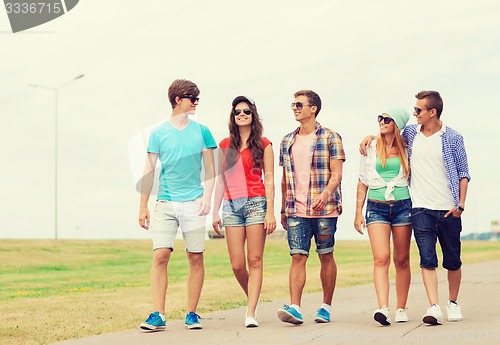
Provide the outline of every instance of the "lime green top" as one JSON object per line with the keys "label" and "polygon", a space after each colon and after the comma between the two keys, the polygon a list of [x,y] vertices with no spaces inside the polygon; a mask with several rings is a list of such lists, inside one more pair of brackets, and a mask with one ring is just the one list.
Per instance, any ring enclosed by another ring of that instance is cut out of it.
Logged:
{"label": "lime green top", "polygon": [[[376,170],[384,181],[388,182],[395,178],[399,174],[400,168],[400,157],[388,158],[386,160],[386,164],[385,168],[382,167],[381,160],[378,156],[376,159]],[[368,199],[374,200],[385,201],[385,195],[386,187],[381,187],[383,188],[369,189],[368,194]],[[410,198],[409,190],[407,186],[403,187],[399,186],[395,186],[392,193],[396,200],[401,200]]]}

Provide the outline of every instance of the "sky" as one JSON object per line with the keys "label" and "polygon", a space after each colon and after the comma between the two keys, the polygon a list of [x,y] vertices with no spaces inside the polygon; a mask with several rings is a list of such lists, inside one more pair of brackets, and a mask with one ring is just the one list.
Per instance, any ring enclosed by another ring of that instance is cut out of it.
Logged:
{"label": "sky", "polygon": [[[138,171],[142,171],[148,128],[169,118],[171,109],[167,96],[168,85],[177,78],[191,79],[201,90],[196,119],[210,128],[217,142],[227,136],[227,125],[232,99],[241,93],[255,99],[264,127],[264,133],[274,144],[276,172],[276,207],[279,211],[281,169],[277,167],[279,139],[298,126],[290,108],[294,91],[311,88],[321,96],[323,105],[317,121],[342,135],[347,158],[342,182],[344,211],[338,222],[336,239],[367,239],[354,231],[355,190],[359,165],[358,144],[364,136],[378,132],[376,116],[391,107],[402,106],[411,112],[417,91],[438,89],[444,100],[443,122],[463,134],[472,178],[463,215],[463,234],[489,231],[491,220],[500,219],[500,197],[498,143],[500,120],[496,109],[500,92],[500,3],[495,0],[479,0],[472,2],[440,1],[338,1],[334,0],[296,1],[244,1],[226,0],[181,2],[168,0],[140,2],[83,0],[67,14],[40,26],[13,35],[5,10],[0,7],[0,155],[1,161],[0,238],[54,238],[54,180],[55,92],[34,85],[55,88],[73,81],[58,91],[58,237],[70,239],[149,239],[149,234],[138,225],[139,194],[136,189]],[[71,81],[83,73],[83,78]]]}

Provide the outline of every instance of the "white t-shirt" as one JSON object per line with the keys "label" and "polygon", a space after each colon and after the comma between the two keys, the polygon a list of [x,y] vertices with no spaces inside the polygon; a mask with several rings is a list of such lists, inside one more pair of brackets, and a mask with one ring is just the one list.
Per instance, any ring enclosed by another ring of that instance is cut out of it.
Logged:
{"label": "white t-shirt", "polygon": [[454,202],[452,194],[449,187],[449,179],[447,175],[442,149],[442,141],[441,136],[444,132],[445,125],[442,125],[442,129],[432,135],[427,137],[418,131],[413,143],[411,161],[411,188],[412,204],[414,208],[425,208],[433,210],[449,210],[454,207]]}

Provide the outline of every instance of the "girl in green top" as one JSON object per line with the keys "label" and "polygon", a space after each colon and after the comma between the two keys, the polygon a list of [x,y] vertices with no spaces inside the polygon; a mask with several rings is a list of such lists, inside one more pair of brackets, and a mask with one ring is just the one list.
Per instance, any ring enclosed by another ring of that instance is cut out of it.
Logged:
{"label": "girl in green top", "polygon": [[[390,261],[390,241],[392,233],[394,251],[393,256],[396,272],[397,309],[395,318],[396,322],[407,322],[406,306],[411,276],[409,264],[409,254],[411,234],[411,201],[408,186],[409,167],[406,150],[406,145],[399,132],[406,126],[410,115],[402,109],[392,109],[378,116],[380,131],[379,137],[373,141],[369,147],[367,156],[362,156],[357,190],[356,211],[354,226],[359,233],[363,234],[363,230],[367,227],[374,260],[374,283],[379,306],[374,313],[374,320],[383,325],[391,325],[389,314],[389,279],[388,272]],[[367,195],[366,222],[362,212]]]}

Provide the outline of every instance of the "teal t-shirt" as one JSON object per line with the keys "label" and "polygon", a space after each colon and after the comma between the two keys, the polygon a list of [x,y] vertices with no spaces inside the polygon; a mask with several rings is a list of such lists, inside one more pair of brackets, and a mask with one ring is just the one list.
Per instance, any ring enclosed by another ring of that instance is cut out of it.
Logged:
{"label": "teal t-shirt", "polygon": [[179,130],[174,127],[167,121],[152,130],[149,141],[147,152],[158,154],[162,167],[159,179],[159,183],[158,200],[166,200],[179,202],[192,201],[202,196],[204,191],[201,181],[200,175],[202,167],[202,151],[207,148],[214,149],[217,145],[211,133],[207,127],[191,119],[189,123],[184,129]]}
{"label": "teal t-shirt", "polygon": [[[400,168],[400,157],[388,158],[386,160],[386,166],[382,168],[381,160],[378,156],[376,159],[376,169],[377,171],[384,181],[388,182],[395,178],[399,174]],[[395,186],[392,193],[396,200],[402,200],[410,198],[409,190],[408,187],[399,186]],[[381,187],[383,188],[369,189],[368,194],[368,199],[374,200],[385,201],[385,195],[386,187]]]}

